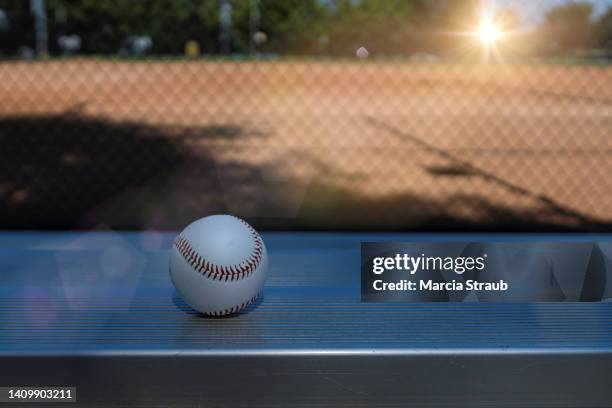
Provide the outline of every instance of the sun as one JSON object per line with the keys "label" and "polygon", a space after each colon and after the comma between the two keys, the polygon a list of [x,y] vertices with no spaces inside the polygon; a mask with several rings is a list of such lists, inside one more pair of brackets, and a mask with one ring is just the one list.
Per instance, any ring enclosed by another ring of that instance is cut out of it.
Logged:
{"label": "sun", "polygon": [[495,44],[503,35],[503,33],[499,27],[492,21],[488,19],[483,19],[480,23],[475,33],[476,36],[480,42],[487,46],[491,46]]}

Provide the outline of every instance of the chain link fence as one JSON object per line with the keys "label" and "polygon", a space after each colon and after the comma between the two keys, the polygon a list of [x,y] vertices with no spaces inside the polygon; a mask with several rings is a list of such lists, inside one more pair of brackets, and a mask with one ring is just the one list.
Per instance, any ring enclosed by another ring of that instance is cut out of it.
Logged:
{"label": "chain link fence", "polygon": [[[50,56],[35,57],[37,46],[31,37],[31,54],[13,40],[0,65],[0,225],[4,228],[73,228],[174,229],[211,213],[231,213],[245,218],[259,228],[333,230],[549,230],[610,231],[612,222],[612,69],[601,44],[553,56],[541,52],[513,58],[492,43],[505,33],[495,27],[478,27],[468,36],[479,58],[415,50],[405,54],[378,52],[367,44],[367,36],[359,41],[323,55],[313,51],[296,58],[292,43],[266,53],[263,44],[242,44],[249,57],[231,49],[232,36],[216,35],[210,53],[222,52],[216,41],[230,41],[228,55],[206,54],[206,41],[185,43],[188,56],[155,55],[155,36],[148,57],[80,54],[74,34],[69,57],[50,45]],[[590,20],[601,34],[607,27],[603,22],[612,2],[595,3]],[[531,33],[550,16],[550,9],[530,10],[523,18]],[[58,38],[51,20],[68,11],[48,2],[50,39]],[[274,36],[247,24],[246,31],[273,44]],[[332,48],[335,32],[323,35],[317,30],[317,44]],[[257,17],[264,21],[272,6],[261,0]],[[133,48],[137,39],[132,38],[117,49]],[[505,2],[519,11],[524,2]],[[354,2],[357,9],[376,2]],[[449,41],[445,30],[434,33]],[[459,30],[449,38],[464,38]]]}

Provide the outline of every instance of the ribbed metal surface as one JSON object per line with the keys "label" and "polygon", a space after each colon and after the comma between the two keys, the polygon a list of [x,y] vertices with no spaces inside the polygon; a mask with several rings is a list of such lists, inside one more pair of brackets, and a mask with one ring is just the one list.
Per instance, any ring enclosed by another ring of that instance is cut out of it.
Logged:
{"label": "ribbed metal surface", "polygon": [[[172,288],[167,269],[168,252],[174,233],[118,233],[108,231],[83,233],[0,233],[0,354],[95,353],[192,352],[343,351],[443,352],[447,350],[459,351],[502,352],[510,350],[612,352],[612,303],[552,303],[524,304],[464,303],[368,304],[359,302],[359,245],[361,241],[432,239],[428,236],[353,234],[320,234],[274,233],[262,234],[270,253],[271,269],[263,300],[236,316],[227,318],[205,318],[189,309]],[[583,241],[589,237],[572,237]]]}

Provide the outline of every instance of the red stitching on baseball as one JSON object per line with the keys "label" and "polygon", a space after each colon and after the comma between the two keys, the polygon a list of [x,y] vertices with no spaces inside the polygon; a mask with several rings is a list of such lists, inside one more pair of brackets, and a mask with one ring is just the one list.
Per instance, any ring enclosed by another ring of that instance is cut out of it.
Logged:
{"label": "red stitching on baseball", "polygon": [[263,253],[263,243],[259,235],[249,224],[242,220],[238,219],[248,228],[255,241],[254,247],[252,252],[248,258],[239,264],[235,265],[225,266],[211,263],[198,254],[196,250],[192,247],[188,240],[181,235],[177,236],[174,245],[185,260],[189,263],[192,268],[206,277],[216,280],[225,281],[231,281],[243,279],[251,275],[260,263]]}
{"label": "red stitching on baseball", "polygon": [[223,316],[228,314],[235,313],[239,311],[252,303],[260,296],[261,292],[259,293],[258,293],[253,297],[247,301],[244,302],[231,308],[230,308],[204,313],[213,316]]}

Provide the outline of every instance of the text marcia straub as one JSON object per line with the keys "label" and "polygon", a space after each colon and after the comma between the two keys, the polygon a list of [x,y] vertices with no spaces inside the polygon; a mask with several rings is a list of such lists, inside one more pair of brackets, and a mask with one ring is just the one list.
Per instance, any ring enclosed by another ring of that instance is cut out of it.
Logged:
{"label": "text marcia straub", "polygon": [[481,282],[474,280],[467,280],[464,282],[453,280],[449,282],[438,282],[431,280],[420,280],[417,282],[404,279],[396,282],[385,282],[382,280],[375,280],[373,283],[373,289],[376,291],[461,291],[465,290],[472,291],[506,291],[509,287],[508,283],[503,280],[492,282]]}

